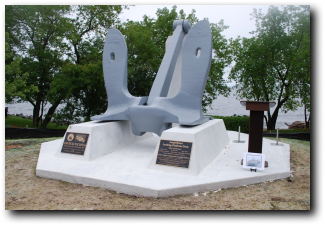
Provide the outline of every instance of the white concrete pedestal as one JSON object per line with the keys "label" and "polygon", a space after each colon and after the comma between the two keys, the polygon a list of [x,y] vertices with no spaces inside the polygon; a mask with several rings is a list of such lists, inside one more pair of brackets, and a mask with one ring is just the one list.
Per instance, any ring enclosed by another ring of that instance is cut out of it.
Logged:
{"label": "white concrete pedestal", "polygon": [[[110,153],[114,151],[127,146],[135,143],[139,141],[153,136],[152,133],[147,133],[142,136],[137,136],[133,135],[131,128],[131,122],[129,121],[103,122],[93,121],[84,123],[70,125],[61,143],[57,149],[55,156],[61,158],[77,160],[84,161],[90,161],[94,159]],[[74,133],[89,134],[87,146],[84,155],[67,154],[61,152],[62,146],[68,132]]]}
{"label": "white concrete pedestal", "polygon": [[[160,140],[158,136],[154,135],[123,147],[102,156],[86,161],[72,159],[68,158],[56,157],[58,150],[62,144],[63,139],[42,143],[36,170],[36,175],[40,177],[54,179],[96,187],[104,188],[131,195],[151,197],[165,197],[174,195],[185,194],[215,190],[222,188],[234,187],[290,177],[290,146],[286,144],[275,146],[271,145],[272,141],[268,139],[263,139],[263,154],[265,154],[265,158],[269,163],[269,167],[264,170],[251,173],[248,169],[244,169],[240,162],[243,157],[244,152],[248,151],[248,134],[241,134],[241,139],[246,143],[235,143],[231,140],[237,140],[239,133],[232,131],[226,131],[230,141],[226,146],[212,162],[204,161],[209,157],[199,156],[197,153],[206,151],[211,155],[214,150],[210,149],[207,145],[199,144],[195,146],[196,162],[198,175],[188,174],[184,174],[173,171],[156,170],[159,167],[149,169],[148,166],[152,165],[153,158],[157,156],[155,152]],[[214,136],[208,133],[202,137],[219,141],[224,138],[218,135]],[[200,136],[200,132],[192,134],[190,128],[193,131],[200,126],[189,128],[189,134],[184,133],[184,137],[194,135],[194,141],[196,136]],[[172,133],[170,129],[164,137],[172,140],[178,136]],[[205,146],[202,151],[198,149],[199,145]],[[208,165],[202,171],[201,169],[204,165]],[[181,129],[179,126],[172,129]],[[96,139],[90,140],[96,142]]]}
{"label": "white concrete pedestal", "polygon": [[[189,127],[187,126],[177,126],[167,130],[163,132],[157,145],[148,167],[150,169],[163,171],[167,172],[184,174],[197,176],[214,160],[229,143],[229,139],[223,120],[219,119],[211,120],[207,122],[198,126]],[[159,150],[159,146],[160,140],[168,140],[184,142],[192,142],[192,148],[190,158],[189,168],[181,168],[170,166],[156,164],[157,155]]]}

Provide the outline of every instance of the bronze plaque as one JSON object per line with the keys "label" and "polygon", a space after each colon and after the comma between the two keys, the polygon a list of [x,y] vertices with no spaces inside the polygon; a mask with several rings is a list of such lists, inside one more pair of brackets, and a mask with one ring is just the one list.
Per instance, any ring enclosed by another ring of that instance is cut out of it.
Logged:
{"label": "bronze plaque", "polygon": [[169,166],[185,168],[189,168],[189,164],[191,155],[192,144],[191,142],[187,142],[168,140],[161,140],[160,143],[156,161],[156,164],[164,165]]}
{"label": "bronze plaque", "polygon": [[66,135],[62,148],[61,153],[65,153],[79,155],[84,155],[88,140],[89,134],[81,133],[79,133],[67,132]]}

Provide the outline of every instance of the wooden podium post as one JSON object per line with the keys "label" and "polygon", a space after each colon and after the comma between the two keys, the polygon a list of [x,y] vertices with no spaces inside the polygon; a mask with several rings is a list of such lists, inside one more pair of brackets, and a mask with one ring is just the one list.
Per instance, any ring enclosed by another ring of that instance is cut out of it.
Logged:
{"label": "wooden podium post", "polygon": [[275,102],[269,102],[249,101],[240,101],[241,106],[246,106],[246,110],[250,110],[249,122],[249,126],[248,147],[248,152],[257,153],[262,153],[263,135],[263,119],[264,111],[268,111],[271,107],[275,106]]}
{"label": "wooden podium post", "polygon": [[255,101],[240,101],[240,102],[242,106],[246,106],[246,110],[250,110],[249,134],[248,148],[248,152],[257,153],[262,153],[263,131],[263,121],[264,111],[267,111],[276,104],[275,102]]}

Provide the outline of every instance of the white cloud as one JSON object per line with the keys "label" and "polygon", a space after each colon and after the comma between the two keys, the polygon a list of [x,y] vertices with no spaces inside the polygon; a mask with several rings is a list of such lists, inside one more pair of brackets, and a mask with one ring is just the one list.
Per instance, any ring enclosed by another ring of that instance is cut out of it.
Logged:
{"label": "white cloud", "polygon": [[[209,18],[209,23],[217,23],[221,20],[224,19],[224,24],[230,27],[222,33],[228,38],[235,38],[239,35],[243,37],[252,37],[248,32],[255,30],[255,24],[254,20],[250,20],[251,16],[249,14],[253,12],[253,8],[262,9],[262,12],[266,13],[269,5],[177,5],[177,11],[183,9],[186,14],[187,15],[191,13],[192,9],[196,10],[196,15],[201,21],[205,18]],[[136,6],[131,6],[129,10],[125,10],[120,17],[121,21],[124,23],[127,19],[137,21],[142,21],[143,15],[147,14],[146,15],[153,18],[157,18],[156,13],[157,9],[167,7],[170,11],[173,5],[134,5]]]}
{"label": "white cloud", "polygon": [[[252,13],[254,8],[258,9],[262,9],[262,13],[266,13],[269,5],[177,5],[177,12],[183,9],[186,15],[190,14],[194,8],[196,12],[195,15],[199,20],[203,20],[205,18],[209,18],[209,23],[217,23],[221,20],[224,19],[224,24],[230,26],[222,33],[227,39],[232,38],[236,38],[237,36],[246,37],[251,37],[252,35],[248,33],[255,30],[255,21],[249,19],[251,18],[250,13]],[[121,14],[120,18],[122,22],[126,22],[127,19],[135,21],[143,21],[143,15],[146,15],[152,18],[157,18],[156,13],[158,8],[163,9],[161,8],[167,7],[170,11],[174,5],[134,5],[136,6],[131,6],[129,10],[124,10],[123,14]],[[224,79],[227,79],[230,69],[229,67],[225,69]],[[234,85],[234,81],[233,83],[229,84],[230,86]]]}

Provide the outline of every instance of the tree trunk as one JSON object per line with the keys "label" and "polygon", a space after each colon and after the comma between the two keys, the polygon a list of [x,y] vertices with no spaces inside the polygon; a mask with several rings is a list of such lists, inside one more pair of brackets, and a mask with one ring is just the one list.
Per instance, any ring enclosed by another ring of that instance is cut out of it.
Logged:
{"label": "tree trunk", "polygon": [[77,44],[74,44],[74,48],[76,56],[76,64],[80,64],[80,54],[79,53]]}
{"label": "tree trunk", "polygon": [[306,129],[310,129],[309,128],[310,114],[308,120],[307,119],[307,113],[306,104],[304,104],[304,113],[305,121]]}
{"label": "tree trunk", "polygon": [[265,123],[267,126],[268,122],[267,117],[265,115],[263,116],[265,120]]}
{"label": "tree trunk", "polygon": [[39,114],[40,106],[36,101],[36,105],[34,106],[33,113],[33,127],[38,127],[39,118]]}
{"label": "tree trunk", "polygon": [[42,123],[42,128],[45,129],[47,125],[51,120],[54,113],[58,105],[60,104],[61,100],[61,99],[57,101],[49,108],[49,109],[45,117],[43,124]]}
{"label": "tree trunk", "polygon": [[88,109],[86,115],[86,117],[84,121],[86,122],[90,121],[91,113],[91,109]]}
{"label": "tree trunk", "polygon": [[306,122],[306,128],[309,129],[310,129],[310,115],[309,113],[309,117],[307,121]]}
{"label": "tree trunk", "polygon": [[33,113],[33,127],[38,127],[39,119],[40,108],[41,102],[41,94],[38,94],[37,96],[37,100],[34,106]]}
{"label": "tree trunk", "polygon": [[[88,105],[87,109],[88,108],[86,111],[87,111],[86,114],[86,118],[83,120],[86,122],[90,121],[90,119],[92,111],[92,107],[90,104],[90,108]],[[91,89],[89,95],[87,96],[91,99],[95,99],[93,98],[94,94],[93,89]]]}
{"label": "tree trunk", "polygon": [[269,119],[267,125],[267,130],[275,130],[276,123],[278,115],[279,109],[280,109],[279,105],[278,105],[272,115],[271,117],[270,115],[270,111],[269,109],[268,116],[269,114]]}
{"label": "tree trunk", "polygon": [[41,121],[41,127],[42,125],[43,119],[44,105],[44,101],[42,101],[41,104],[41,115],[39,117],[40,123]]}
{"label": "tree trunk", "polygon": [[306,128],[307,128],[307,116],[306,113],[307,115],[306,110],[306,104],[304,104],[304,116]]}

